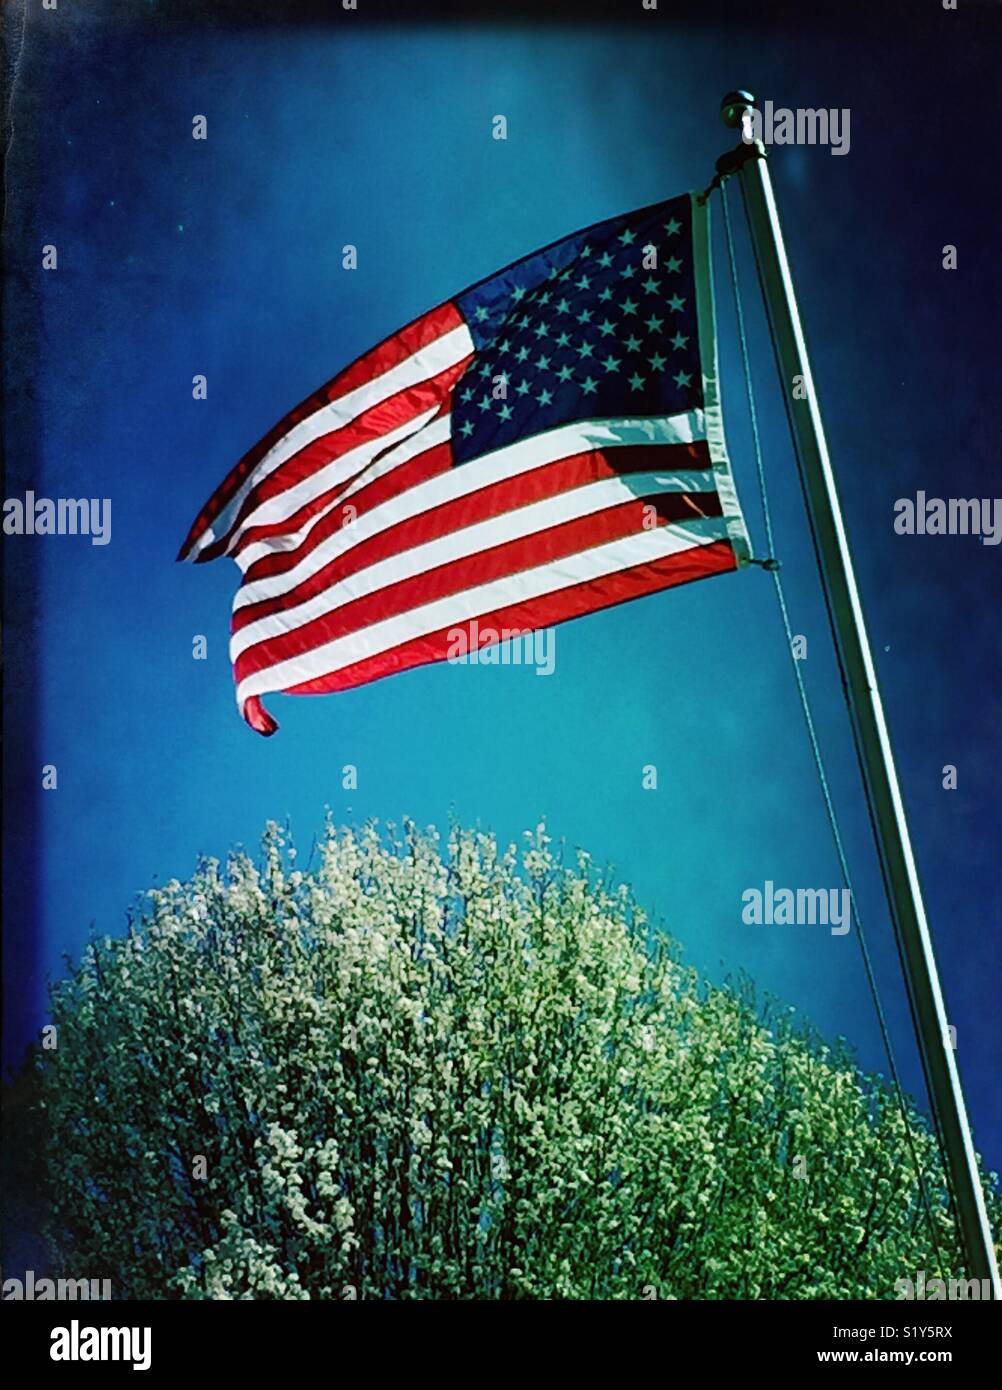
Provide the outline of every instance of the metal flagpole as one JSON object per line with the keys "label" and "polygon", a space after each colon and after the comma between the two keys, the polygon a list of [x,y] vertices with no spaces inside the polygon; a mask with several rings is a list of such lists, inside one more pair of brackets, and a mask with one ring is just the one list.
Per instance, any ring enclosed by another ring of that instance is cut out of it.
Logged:
{"label": "metal flagpole", "polygon": [[[885,886],[898,937],[927,1080],[942,1139],[967,1263],[966,1276],[988,1281],[995,1299],[1002,1298],[998,1269],[958,1073],[950,1039],[933,949],[870,647],[770,177],[764,145],[752,136],[753,95],[744,91],[727,94],[720,107],[726,126],[742,130],[742,143],[717,161],[718,180],[737,173],[740,182],[796,445],[863,775],[868,792]],[[803,389],[794,392],[797,377]]]}

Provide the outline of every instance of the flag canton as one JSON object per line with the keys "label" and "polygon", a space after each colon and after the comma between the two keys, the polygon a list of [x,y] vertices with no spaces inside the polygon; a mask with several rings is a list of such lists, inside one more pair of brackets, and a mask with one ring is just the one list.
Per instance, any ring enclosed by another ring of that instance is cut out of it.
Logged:
{"label": "flag canton", "polygon": [[519,262],[460,296],[456,302],[470,329],[477,352],[455,389],[453,404],[453,458],[461,464],[518,440],[578,420],[670,416],[703,406],[689,197],[684,196],[593,226]]}

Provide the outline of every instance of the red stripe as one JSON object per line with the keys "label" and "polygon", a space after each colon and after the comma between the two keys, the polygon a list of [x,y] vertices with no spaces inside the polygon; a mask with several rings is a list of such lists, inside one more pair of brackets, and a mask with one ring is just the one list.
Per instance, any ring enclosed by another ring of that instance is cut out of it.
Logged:
{"label": "red stripe", "polygon": [[448,302],[414,320],[404,328],[361,356],[282,418],[235,466],[199,512],[181,548],[178,559],[186,558],[192,547],[222,509],[227,505],[262,458],[294,426],[328,404],[391,369],[447,333],[463,325],[465,321],[454,303]]}
{"label": "red stripe", "polygon": [[[491,484],[393,525],[331,560],[291,590],[234,610],[232,628],[235,632],[260,617],[290,608],[373,564],[415,546],[585,484],[639,472],[670,471],[689,468],[706,469],[709,465],[707,446],[701,443],[692,445],[654,445],[632,446],[577,454]],[[316,525],[290,564],[287,555],[281,554],[282,566],[270,565],[266,571],[255,563],[245,577],[245,583],[290,569],[320,543],[342,527],[344,509],[337,509]],[[364,488],[350,500],[358,505],[360,515],[387,498]],[[463,467],[476,468],[476,461]]]}
{"label": "red stripe", "polygon": [[[477,617],[480,628],[533,630],[546,627],[662,590],[738,568],[729,541],[719,541],[646,563]],[[320,694],[352,688],[391,674],[445,658],[450,652],[449,632],[456,632],[455,624],[334,672],[288,689],[283,693],[298,695]]]}
{"label": "red stripe", "polygon": [[247,526],[246,521],[259,507],[282,494],[356,448],[380,440],[432,409],[447,409],[452,389],[471,359],[467,358],[437,376],[388,398],[346,425],[309,443],[249,492],[227,533],[205,551],[206,560],[227,552],[235,557],[257,541],[273,536],[292,536],[378,461],[387,448],[404,443],[403,439],[376,451],[369,460],[294,511],[274,521]]}
{"label": "red stripe", "polygon": [[402,613],[474,587],[586,551],[598,545],[645,531],[646,507],[653,504],[662,523],[721,515],[720,499],[716,494],[657,494],[633,499],[596,513],[573,519],[513,541],[507,541],[463,558],[420,573],[352,601],[295,628],[256,643],[240,654],[234,666],[237,683],[256,672]]}
{"label": "red stripe", "polygon": [[[242,588],[259,579],[281,574],[291,570],[322,543],[358,517],[391,498],[440,474],[448,472],[453,466],[452,443],[446,442],[435,446],[412,458],[345,498],[342,506],[334,508],[319,520],[295,551],[274,550],[254,561],[244,575]],[[277,606],[285,606],[285,599],[280,599]]]}
{"label": "red stripe", "polygon": [[199,558],[206,561],[227,553],[238,554],[255,541],[273,535],[290,535],[353,482],[386,451],[378,449],[370,460],[295,511],[272,522],[249,526],[245,523],[261,505],[276,498],[357,447],[376,442],[430,410],[446,408],[453,387],[468,365],[469,358],[436,376],[387,398],[345,425],[311,441],[253,487],[244,498],[232,523],[225,533],[204,550]]}

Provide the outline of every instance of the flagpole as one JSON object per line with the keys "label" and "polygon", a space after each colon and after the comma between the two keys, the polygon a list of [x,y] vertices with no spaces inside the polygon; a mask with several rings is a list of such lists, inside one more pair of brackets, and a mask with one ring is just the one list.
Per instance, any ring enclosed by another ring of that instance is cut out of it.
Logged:
{"label": "flagpole", "polygon": [[[944,1149],[967,1264],[966,1277],[987,1280],[995,1299],[1002,1297],[994,1249],[957,1067],[951,1042],[933,948],[865,623],[764,148],[753,136],[751,117],[754,99],[749,92],[735,92],[725,96],[720,109],[726,126],[742,130],[742,142],[716,162],[718,178],[739,174],[741,187],[797,450],[823,579],[833,623],[859,760],[869,794],[885,887],[897,932],[926,1075]],[[794,393],[795,378],[801,379],[803,389]]]}

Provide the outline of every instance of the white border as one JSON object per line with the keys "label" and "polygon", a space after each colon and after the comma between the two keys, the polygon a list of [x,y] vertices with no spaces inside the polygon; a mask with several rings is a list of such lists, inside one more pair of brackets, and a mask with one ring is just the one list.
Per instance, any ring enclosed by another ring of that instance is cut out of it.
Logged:
{"label": "white border", "polygon": [[740,506],[727,452],[720,399],[710,235],[710,211],[708,201],[701,201],[701,194],[690,192],[694,274],[697,302],[697,326],[703,390],[706,439],[728,532],[739,566],[747,565],[753,556],[748,529]]}

